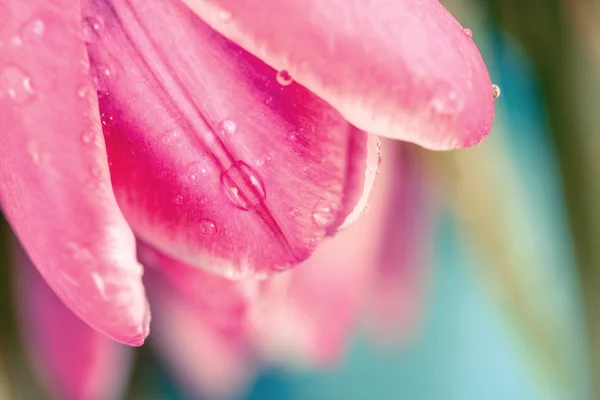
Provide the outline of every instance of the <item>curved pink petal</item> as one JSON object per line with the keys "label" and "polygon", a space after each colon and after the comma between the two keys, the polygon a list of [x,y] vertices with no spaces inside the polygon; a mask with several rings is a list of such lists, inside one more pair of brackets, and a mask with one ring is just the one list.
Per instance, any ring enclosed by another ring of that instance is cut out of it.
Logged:
{"label": "curved pink petal", "polygon": [[134,238],[117,205],[111,188],[104,144],[100,130],[96,99],[88,73],[87,59],[80,31],[80,9],[77,1],[59,0],[50,2],[39,0],[1,0],[0,5],[1,15],[5,22],[0,31],[0,201],[6,216],[32,260],[48,283],[71,310],[93,327],[113,338],[128,344],[141,345],[148,332],[149,316],[141,278],[142,270],[135,258]]}
{"label": "curved pink petal", "polygon": [[[373,190],[367,212],[351,227],[326,240],[309,259],[292,271],[274,277],[264,284],[269,287],[252,305],[251,315],[252,325],[256,327],[255,338],[265,357],[276,360],[286,360],[291,356],[303,362],[325,364],[336,360],[352,332],[365,302],[370,280],[379,259],[380,243],[384,236],[384,227],[395,222],[387,206],[398,182],[394,169],[383,167]],[[384,146],[382,167],[386,165],[388,153]]]}
{"label": "curved pink petal", "polygon": [[378,251],[376,266],[372,272],[372,282],[369,289],[369,308],[367,314],[379,336],[386,339],[405,340],[419,328],[423,311],[428,282],[431,246],[433,241],[432,225],[433,205],[427,189],[426,175],[415,151],[408,146],[399,143],[389,146],[382,168],[382,178],[378,183],[389,186],[388,198],[379,206],[386,215],[392,216],[383,227],[377,247]]}
{"label": "curved pink petal", "polygon": [[80,400],[105,399],[117,399],[122,396],[127,382],[131,365],[131,349],[112,340],[89,327],[71,312],[52,291],[36,270],[20,247],[14,245],[18,279],[18,298],[21,312],[22,330],[29,356],[36,371],[47,388],[57,399]]}
{"label": "curved pink petal", "polygon": [[367,0],[361,1],[327,0],[183,0],[215,29],[275,68],[288,71],[294,79],[334,106],[348,121],[363,130],[391,138],[413,142],[431,149],[440,150],[471,146],[480,142],[490,131],[494,110],[492,88],[488,73],[477,47],[463,28],[437,0]]}
{"label": "curved pink petal", "polygon": [[[184,296],[176,292],[173,287],[165,283],[161,275],[156,271],[149,271],[145,280],[151,291],[151,299],[154,316],[152,328],[153,332],[152,340],[156,349],[182,387],[190,394],[190,398],[229,398],[243,389],[245,384],[252,376],[252,360],[244,333],[228,323],[218,323],[207,314],[206,307],[198,306],[198,302],[194,301],[189,291]],[[204,294],[198,290],[201,305],[206,299],[213,298],[216,308],[223,310],[231,299],[226,299],[226,290],[220,293],[216,291]],[[191,277],[195,274],[209,278],[208,274],[198,269],[188,267]],[[215,277],[222,280],[224,284],[234,285],[237,284],[220,277]],[[216,305],[220,298],[225,304]],[[192,281],[202,284],[201,279],[196,279]]]}
{"label": "curved pink petal", "polygon": [[189,264],[211,269],[232,277],[240,277],[255,272],[262,273],[294,265],[308,257],[325,235],[333,233],[347,219],[356,216],[355,205],[369,188],[367,164],[370,152],[376,154],[376,140],[353,128],[332,108],[304,88],[294,83],[283,87],[276,80],[275,71],[213,31],[180,2],[163,0],[116,0],[111,2],[88,1],[84,13],[90,54],[96,73],[113,184],[121,208],[137,235],[145,242]]}

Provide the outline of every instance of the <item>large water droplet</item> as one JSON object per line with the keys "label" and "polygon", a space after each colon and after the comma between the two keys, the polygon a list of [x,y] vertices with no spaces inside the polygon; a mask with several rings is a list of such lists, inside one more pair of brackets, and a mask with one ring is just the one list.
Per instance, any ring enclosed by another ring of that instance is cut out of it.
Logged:
{"label": "large water droplet", "polygon": [[234,121],[230,120],[223,120],[219,125],[218,129],[220,134],[224,136],[231,136],[236,133],[237,128],[236,124]]}
{"label": "large water droplet", "polygon": [[24,26],[22,32],[22,36],[25,41],[29,43],[33,43],[37,42],[41,40],[45,32],[46,27],[44,22],[40,19],[34,19]]}
{"label": "large water droplet", "polygon": [[293,81],[293,79],[289,72],[285,70],[281,70],[283,71],[278,71],[276,75],[276,79],[279,84],[283,86],[287,86],[291,84]]}
{"label": "large water droplet", "polygon": [[32,86],[30,78],[23,70],[18,67],[13,65],[9,65],[3,69],[0,75],[0,97],[6,95],[18,104],[22,104],[32,99],[33,99],[35,92]]}
{"label": "large water droplet", "polygon": [[494,99],[495,99],[499,98],[501,94],[501,90],[499,86],[494,84],[492,86],[492,91]]}
{"label": "large water droplet", "polygon": [[249,165],[242,161],[236,161],[228,170],[222,173],[221,178],[221,183],[226,194],[232,203],[242,210],[246,210],[259,206],[266,197],[266,192],[264,184],[259,176]]}
{"label": "large water droplet", "polygon": [[472,38],[473,34],[472,30],[468,28],[464,28],[463,31],[463,32],[467,37]]}
{"label": "large water droplet", "polygon": [[207,219],[203,219],[205,220],[200,221],[199,227],[201,236],[210,237],[215,235],[217,231],[217,229],[216,224],[212,221]]}
{"label": "large water droplet", "polygon": [[321,200],[314,206],[313,211],[312,218],[315,223],[319,226],[323,227],[327,227],[333,223],[336,216],[336,212],[335,205],[330,202],[326,200]]}
{"label": "large water droplet", "polygon": [[87,43],[91,43],[97,40],[101,32],[104,28],[104,22],[101,18],[93,16],[85,16],[82,21],[83,29],[83,35],[84,39]]}

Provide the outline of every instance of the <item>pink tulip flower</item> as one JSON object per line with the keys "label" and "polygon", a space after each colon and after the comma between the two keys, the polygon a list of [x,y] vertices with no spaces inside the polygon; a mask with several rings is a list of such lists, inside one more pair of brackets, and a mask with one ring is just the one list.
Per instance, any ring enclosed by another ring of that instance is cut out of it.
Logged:
{"label": "pink tulip flower", "polygon": [[[419,269],[393,271],[406,251],[390,251],[390,242],[409,238],[393,212],[406,203],[393,183],[402,184],[405,175],[391,168],[370,211],[361,217],[375,180],[381,151],[378,137],[410,142],[437,151],[473,146],[490,132],[494,110],[490,77],[470,34],[436,0],[304,0],[0,0],[0,203],[13,231],[48,285],[77,317],[102,334],[128,345],[141,346],[149,332],[150,312],[136,251],[136,237],[155,258],[153,275],[164,276],[181,300],[165,300],[165,310],[180,302],[200,302],[198,332],[231,354],[230,360],[266,355],[269,343],[295,342],[308,358],[324,361],[334,357],[365,298],[367,282],[377,284],[381,271],[403,279],[402,287],[422,286]],[[399,308],[413,309],[410,296],[398,298]],[[395,155],[398,145],[385,143],[383,150]],[[213,296],[198,295],[198,287],[209,287]],[[382,293],[397,293],[391,280]],[[222,374],[237,373],[224,362]],[[298,324],[306,331],[284,333]],[[341,320],[324,330],[323,321]],[[235,344],[222,338],[235,332]]]}

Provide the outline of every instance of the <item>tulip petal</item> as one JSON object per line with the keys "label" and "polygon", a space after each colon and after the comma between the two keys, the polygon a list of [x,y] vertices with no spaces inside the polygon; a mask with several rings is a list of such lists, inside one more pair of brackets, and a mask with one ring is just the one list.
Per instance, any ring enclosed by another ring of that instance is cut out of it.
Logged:
{"label": "tulip petal", "polygon": [[145,242],[186,263],[224,273],[233,279],[255,273],[264,273],[294,265],[308,257],[323,238],[354,217],[356,205],[369,188],[369,164],[377,152],[376,141],[348,124],[335,110],[298,84],[279,85],[274,70],[213,31],[181,3],[164,0],[116,0],[111,2],[88,1],[84,9],[91,61],[95,67],[113,184],[121,208],[137,235]]}
{"label": "tulip petal", "polygon": [[429,255],[432,251],[432,224],[433,206],[427,188],[426,178],[416,149],[403,144],[389,146],[378,184],[388,186],[388,197],[381,206],[385,214],[393,216],[383,228],[378,245],[378,253],[376,267],[373,271],[369,299],[369,309],[367,315],[380,339],[400,341],[406,340],[419,329],[428,285]]}
{"label": "tulip petal", "polygon": [[416,143],[429,149],[442,150],[471,146],[480,142],[490,131],[494,110],[491,82],[483,60],[471,37],[437,0],[369,0],[359,1],[333,0],[183,0],[213,28],[278,70],[287,70],[295,80],[331,104],[351,123],[363,130],[387,137]]}
{"label": "tulip petal", "polygon": [[135,240],[117,205],[111,188],[104,142],[101,135],[96,101],[88,73],[85,50],[80,31],[80,9],[77,1],[59,0],[50,2],[38,0],[0,0],[2,25],[0,32],[0,201],[7,218],[32,260],[48,283],[71,310],[93,327],[115,339],[131,345],[141,345],[148,332],[149,316],[141,278],[141,268],[135,258]]}
{"label": "tulip petal", "polygon": [[[294,270],[274,277],[264,284],[269,286],[269,290],[262,293],[260,297],[250,303],[252,307],[250,317],[256,327],[256,342],[264,357],[272,361],[288,361],[290,357],[302,363],[315,364],[328,364],[339,358],[365,303],[370,280],[379,260],[381,248],[380,244],[384,238],[384,228],[397,222],[390,216],[388,204],[397,184],[396,170],[386,167],[387,153],[385,146],[381,173],[372,193],[367,212],[354,225],[323,242],[313,255]],[[395,145],[388,142],[392,150]]]}
{"label": "tulip petal", "polygon": [[31,263],[22,249],[16,244],[14,258],[18,268],[18,297],[23,325],[22,330],[33,366],[48,389],[58,399],[80,400],[99,399],[116,399],[121,397],[126,386],[131,364],[131,349],[108,338],[86,325],[68,309],[52,291]]}
{"label": "tulip petal", "polygon": [[[155,252],[152,256],[154,265],[161,271],[149,270],[144,280],[150,289],[152,306],[154,314],[152,339],[156,349],[182,387],[190,394],[190,398],[230,398],[242,389],[252,374],[252,359],[250,355],[244,325],[243,304],[236,301],[236,296],[228,297],[232,289],[240,284],[218,276],[213,276],[199,269],[186,266]],[[162,273],[167,271],[177,284],[177,287],[165,284]],[[186,285],[183,279],[184,276],[190,279]],[[237,307],[242,306],[241,312]],[[203,289],[210,289],[206,293]]]}

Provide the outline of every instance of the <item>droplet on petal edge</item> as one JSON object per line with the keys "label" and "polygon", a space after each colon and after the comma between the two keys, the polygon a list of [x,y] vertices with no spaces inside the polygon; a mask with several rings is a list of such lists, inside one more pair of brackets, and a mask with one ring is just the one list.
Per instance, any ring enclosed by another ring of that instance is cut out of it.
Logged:
{"label": "droplet on petal edge", "polygon": [[276,77],[277,82],[282,86],[286,86],[290,85],[293,81],[293,79],[291,75],[290,75],[288,71],[283,70],[277,72]]}
{"label": "droplet on petal edge", "polygon": [[499,98],[501,94],[501,90],[499,86],[494,84],[493,86],[492,84],[492,91],[494,99],[498,99]]}
{"label": "droplet on petal edge", "polygon": [[473,34],[472,30],[468,28],[464,28],[463,31],[463,32],[467,37],[472,38]]}
{"label": "droplet on petal edge", "polygon": [[315,223],[316,224],[321,227],[327,227],[333,223],[335,219],[336,215],[335,209],[333,205],[329,202],[325,200],[321,200],[314,206],[313,211],[312,218]]}

